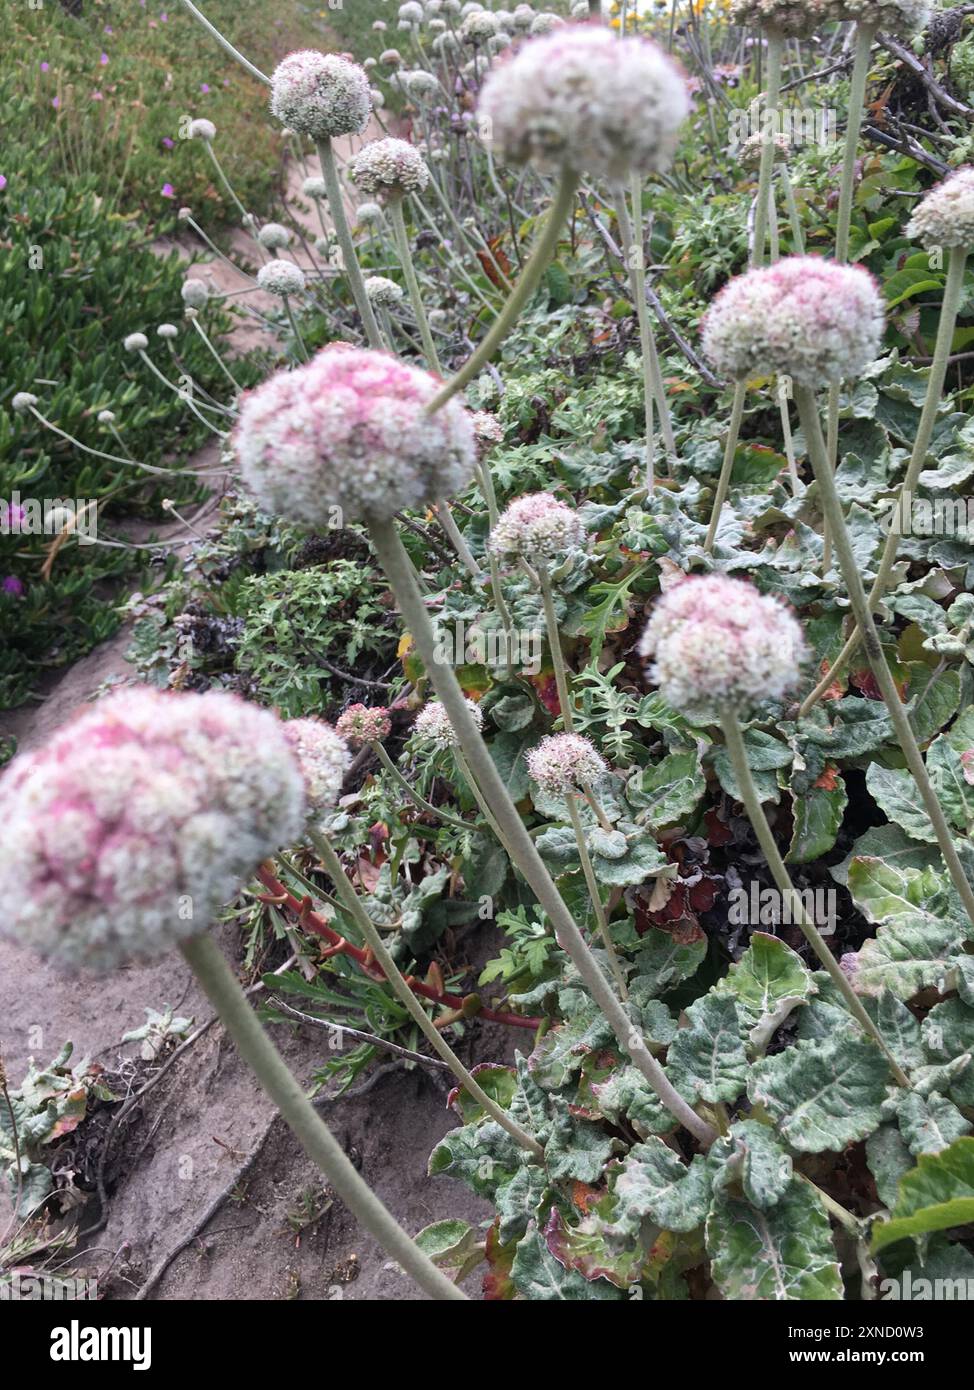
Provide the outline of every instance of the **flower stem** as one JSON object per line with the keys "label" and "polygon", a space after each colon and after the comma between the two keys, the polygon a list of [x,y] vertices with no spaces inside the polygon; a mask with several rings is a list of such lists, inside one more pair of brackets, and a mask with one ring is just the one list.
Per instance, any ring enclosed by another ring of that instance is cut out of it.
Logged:
{"label": "flower stem", "polygon": [[608,921],[589,853],[575,795],[569,791],[565,798],[569,812],[584,876],[595,914],[601,939],[605,948],[620,997],[624,1003],[628,998],[628,991],[625,977],[611,938]]}
{"label": "flower stem", "polygon": [[326,138],[318,142],[317,146],[330,212],[344,267],[355,303],[362,321],[369,346],[376,351],[384,347],[372,306],[365,290],[364,282],[348,224],[335,156],[330,138]]}
{"label": "flower stem", "polygon": [[[870,611],[875,611],[886,592],[897,556],[900,536],[899,526],[901,501],[912,494],[926,459],[942,396],[958,310],[962,295],[968,253],[965,248],[951,249],[933,360],[928,379],[927,390],[907,470],[896,496],[892,523],[886,538],[879,568],[868,598]],[[855,652],[861,640],[861,632],[857,623],[835,662],[800,707],[799,717],[805,716],[829,688]]]}
{"label": "flower stem", "polygon": [[747,391],[746,381],[742,380],[736,383],[721,470],[714,498],[709,526],[703,547],[706,554],[712,552],[722,510],[729,489]]}
{"label": "flower stem", "polygon": [[[769,199],[776,149],[772,129],[763,130],[763,137],[753,232],[751,263],[756,267],[763,265],[766,247]],[[770,28],[765,31],[767,40],[767,72],[763,116],[769,126],[774,125],[774,115],[779,109],[784,38],[779,29]]]}
{"label": "flower stem", "polygon": [[181,0],[186,8],[211,35],[229,55],[235,59],[248,73],[267,86],[271,86],[271,80],[239,52],[201,12],[191,0]]}
{"label": "flower stem", "polygon": [[853,989],[847,977],[802,904],[802,900],[795,890],[768,823],[752,776],[740,725],[733,710],[728,708],[722,716],[721,722],[737,786],[769,868],[784,901],[788,903],[801,930],[840,993],[849,1011],[861,1026],[878,1044],[889,1061],[898,1084],[909,1089],[910,1082]]}
{"label": "flower stem", "polygon": [[352,918],[382,969],[393,991],[439,1057],[446,1063],[460,1084],[507,1133],[538,1159],[544,1159],[543,1147],[486,1094],[447,1043],[416,998],[385,945],[380,934],[366,912],[335,851],[324,835],[312,831],[310,838],[345,908]]}
{"label": "flower stem", "polygon": [[431,1298],[439,1300],[466,1300],[466,1296],[432,1262],[398,1224],[383,1203],[364,1182],[291,1073],[255,1015],[236,978],[212,937],[205,933],[182,944],[182,952],[239,1051],[299,1142],[355,1217]]}
{"label": "flower stem", "polygon": [[565,169],[557,186],[554,200],[530,255],[512,292],[483,340],[465,364],[444,386],[427,407],[428,413],[435,413],[472,380],[493,357],[515,325],[520,313],[534,293],[555,252],[561,230],[571,211],[578,182],[578,176]]}
{"label": "flower stem", "polygon": [[436,515],[442,527],[458,556],[474,580],[478,582],[483,578],[483,570],[471,553],[457,525],[449,503],[445,498],[438,498],[436,504]]}
{"label": "flower stem", "polygon": [[432,815],[444,823],[465,831],[473,828],[466,822],[455,818],[439,809],[426,800],[416,791],[402,774],[381,743],[371,740],[368,745],[384,769],[417,807],[426,813]]}
{"label": "flower stem", "polygon": [[846,527],[832,472],[827,459],[814,393],[809,387],[796,386],[797,405],[826,519],[832,532],[837,556],[849,596],[852,612],[862,633],[866,656],[889,712],[895,735],[923,800],[951,880],[970,919],[974,924],[974,895],[958,856],[943,810],[931,783],[909,719],[886,661]]}
{"label": "flower stem", "polygon": [[592,954],[532,841],[469,711],[453,670],[435,660],[436,638],[404,548],[392,521],[372,520],[369,528],[374,550],[390,582],[404,620],[437,693],[446,710],[474,776],[510,848],[512,860],[536,896],[550,922],[559,945],[568,953],[593,999],[611,1025],[619,1043],[671,1114],[704,1146],[710,1146],[717,1134],[675,1089],[613,991],[612,985]]}
{"label": "flower stem", "polygon": [[566,666],[561,645],[550,577],[546,565],[543,563],[538,566],[537,576],[542,598],[548,640],[553,666],[560,708],[565,730],[572,733],[574,726],[571,698],[569,690]]}
{"label": "flower stem", "polygon": [[389,208],[398,255],[404,274],[411,305],[418,328],[429,370],[440,376],[441,369],[436,347],[431,333],[414,265],[403,213],[403,198],[393,198],[389,204]]}

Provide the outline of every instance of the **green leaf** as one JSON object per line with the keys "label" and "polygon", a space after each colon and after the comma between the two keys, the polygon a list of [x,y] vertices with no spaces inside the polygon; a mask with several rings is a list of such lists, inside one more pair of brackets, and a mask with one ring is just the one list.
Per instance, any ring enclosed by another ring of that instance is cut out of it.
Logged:
{"label": "green leaf", "polygon": [[875,1180],[880,1201],[890,1209],[896,1204],[899,1183],[904,1174],[914,1167],[914,1159],[898,1128],[893,1125],[884,1125],[866,1140],[866,1153],[868,1166]]}
{"label": "green leaf", "polygon": [[499,1219],[499,1237],[502,1244],[507,1244],[523,1235],[548,1189],[548,1179],[544,1170],[532,1164],[527,1164],[518,1170],[512,1180],[499,1188],[494,1199]]}
{"label": "green leaf", "polygon": [[768,1210],[776,1205],[789,1189],[793,1178],[793,1162],[768,1125],[751,1120],[737,1121],[731,1128],[730,1134],[717,1140],[709,1152],[708,1160],[715,1169],[714,1188],[723,1190],[739,1183],[747,1200],[760,1210]]}
{"label": "green leaf", "polygon": [[697,1154],[687,1166],[661,1138],[650,1138],[646,1142],[633,1146],[624,1160],[614,1180],[613,1191],[616,1199],[615,1223],[620,1231],[632,1236],[638,1236],[642,1219],[648,1216],[660,1228],[674,1232],[689,1232],[704,1222],[709,1207],[711,1191],[710,1171],[704,1158]]}
{"label": "green leaf", "polygon": [[[754,776],[761,802],[780,800],[780,793],[777,778],[771,775],[778,769],[789,766],[793,760],[792,750],[779,739],[761,730],[746,729],[743,737],[750,767]],[[714,769],[725,792],[735,800],[742,800],[727,750],[722,746],[715,750],[713,758]]]}
{"label": "green leaf", "polygon": [[535,731],[522,732],[500,732],[488,745],[494,763],[513,801],[517,802],[529,794],[530,784],[525,758],[525,753],[540,740],[541,735]]}
{"label": "green leaf", "polygon": [[647,932],[635,957],[636,974],[633,983],[634,988],[637,980],[647,993],[657,996],[662,995],[693,975],[705,959],[707,952],[707,937],[701,932],[698,939],[687,942],[680,941],[671,933],[654,926]]}
{"label": "green leaf", "polygon": [[891,309],[907,299],[930,290],[942,290],[942,280],[932,277],[929,272],[917,269],[905,269],[896,272],[885,281],[883,288],[887,303],[887,310]]}
{"label": "green leaf", "polygon": [[555,1301],[618,1300],[625,1297],[624,1293],[606,1280],[601,1278],[590,1281],[577,1271],[565,1269],[551,1253],[535,1227],[518,1243],[511,1272],[511,1276],[519,1294],[525,1299],[532,1301]]}
{"label": "green leaf", "polygon": [[493,1120],[478,1124],[465,1125],[449,1132],[434,1148],[429,1161],[429,1176],[446,1175],[463,1182],[480,1196],[492,1197],[500,1185],[510,1181],[522,1162],[522,1151],[516,1141]]}
{"label": "green leaf", "polygon": [[940,1152],[961,1136],[969,1133],[971,1126],[952,1102],[937,1092],[925,1098],[913,1091],[896,1096],[896,1112],[901,1132],[912,1154],[917,1157],[922,1154]]}
{"label": "green leaf", "polygon": [[747,1061],[742,1038],[742,1022],[734,998],[710,993],[697,1000],[686,1010],[689,1026],[679,1030],[668,1052],[667,1071],[673,1083],[691,1103],[701,1099],[711,1104],[734,1101],[744,1090],[747,1077]]}
{"label": "green leaf", "polygon": [[762,1210],[726,1191],[718,1195],[706,1224],[706,1238],[713,1278],[725,1299],[742,1301],[839,1300],[843,1297],[843,1286],[833,1244],[829,1219],[818,1198],[808,1186],[796,1178],[778,1203],[769,1210]]}
{"label": "green leaf", "polygon": [[974,778],[974,707],[968,707],[955,721],[948,733],[936,738],[927,751],[927,768],[938,800],[952,823],[967,836],[974,830],[974,785],[969,778]]}
{"label": "green leaf", "polygon": [[888,824],[868,829],[855,843],[849,856],[839,864],[831,867],[829,871],[835,881],[847,886],[849,871],[854,858],[877,858],[883,860],[888,867],[896,869],[914,868],[918,870],[940,864],[939,850],[926,845],[917,843],[896,824]]}
{"label": "green leaf", "polygon": [[899,1184],[899,1197],[889,1220],[877,1225],[873,1230],[872,1249],[877,1252],[896,1241],[971,1223],[974,1219],[974,1138],[962,1136],[938,1154],[921,1154],[916,1168],[904,1175]]}
{"label": "green leaf", "polygon": [[626,785],[626,796],[632,806],[644,813],[640,818],[650,829],[657,830],[683,822],[693,814],[706,791],[706,783],[700,764],[699,752],[695,747],[669,753],[657,764],[637,772]]}
{"label": "green leaf", "polygon": [[887,817],[898,825],[914,840],[936,843],[936,835],[914,778],[908,770],[887,768],[875,762],[868,769],[866,781],[868,790]]}
{"label": "green leaf", "polygon": [[831,789],[814,785],[800,794],[793,793],[793,812],[794,826],[791,844],[786,859],[793,863],[808,863],[821,858],[829,852],[835,844],[848,800],[848,796],[844,780],[836,775],[835,786]]}
{"label": "green leaf", "polygon": [[762,932],[753,932],[747,950],[738,962],[731,964],[728,973],[713,989],[716,996],[732,996],[737,1002],[739,1016],[747,1032],[752,1051],[760,1054],[777,1028],[792,1011],[818,991],[811,974],[798,955],[779,938]]}
{"label": "green leaf", "polygon": [[601,1179],[603,1169],[614,1149],[613,1140],[596,1124],[574,1118],[570,1115],[567,1103],[555,1097],[555,1116],[550,1137],[545,1147],[545,1161],[548,1177],[553,1182],[572,1180],[594,1185]]}
{"label": "green leaf", "polygon": [[874,857],[854,859],[849,869],[849,887],[854,901],[869,921],[880,925],[876,937],[866,941],[858,952],[844,957],[843,966],[858,994],[879,994],[885,985],[900,999],[908,1000],[921,989],[936,984],[946,975],[948,958],[955,955],[971,927],[962,908],[943,876],[932,869],[895,868]]}
{"label": "green leaf", "polygon": [[864,1138],[879,1126],[889,1078],[889,1065],[872,1039],[842,1034],[823,1040],[802,1041],[773,1056],[761,1059],[753,1064],[747,1091],[752,1101],[762,1103],[784,1140],[799,1152],[841,1151],[846,1145]]}

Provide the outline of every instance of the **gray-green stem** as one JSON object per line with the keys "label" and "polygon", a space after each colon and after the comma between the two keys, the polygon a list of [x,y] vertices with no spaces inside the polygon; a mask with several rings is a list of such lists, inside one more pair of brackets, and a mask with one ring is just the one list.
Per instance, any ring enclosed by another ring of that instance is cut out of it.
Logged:
{"label": "gray-green stem", "polygon": [[429,370],[439,375],[441,368],[435,344],[431,333],[413,260],[403,213],[403,198],[393,198],[388,205],[399,258],[406,281],[407,290]]}
{"label": "gray-green stem", "polygon": [[515,867],[520,871],[546,914],[559,944],[572,960],[585,986],[613,1029],[619,1043],[667,1109],[704,1146],[711,1145],[717,1134],[675,1089],[626,1012],[590,949],[544,864],[514,804],[473,719],[453,669],[436,661],[436,638],[404,548],[392,521],[373,520],[369,527],[374,550],[396,596],[402,618],[412,636],[436,692],[445,707],[473,776],[501,829]]}
{"label": "gray-green stem", "polygon": [[779,109],[781,80],[782,59],[784,40],[782,33],[776,27],[766,30],[767,46],[766,50],[767,68],[765,98],[762,114],[762,132],[763,136],[753,231],[752,264],[755,268],[764,264],[770,190],[776,150],[773,128],[775,124],[774,115]]}
{"label": "gray-green stem", "polygon": [[724,503],[729,490],[747,391],[746,381],[742,380],[735,384],[731,413],[721,469],[714,498],[709,526],[703,547],[705,552],[709,554],[713,548]]}
{"label": "gray-green stem", "polygon": [[182,952],[241,1055],[254,1074],[309,1157],[315,1162],[354,1217],[433,1300],[466,1300],[466,1296],[428,1258],[395,1220],[386,1207],[365,1183],[284,1062],[253,1011],[241,987],[212,936],[204,933],[183,944]]}
{"label": "gray-green stem", "polygon": [[628,991],[625,977],[612,941],[608,921],[586,842],[584,830],[574,794],[570,792],[564,797],[568,807],[582,869],[595,914],[600,936],[607,954],[620,999],[624,1002],[628,999]]}
{"label": "gray-green stem", "polygon": [[521,1146],[533,1154],[536,1159],[543,1160],[543,1147],[486,1094],[447,1043],[410,988],[385,945],[376,927],[369,917],[331,844],[323,834],[312,832],[310,837],[343,905],[355,923],[397,997],[439,1057],[444,1061],[463,1088]]}
{"label": "gray-green stem", "polygon": [[574,729],[573,713],[567,675],[567,670],[561,645],[550,577],[546,564],[542,562],[536,571],[542,598],[549,648],[551,655],[560,707],[565,730],[571,733]]}
{"label": "gray-green stem", "polygon": [[474,580],[479,582],[483,576],[483,570],[471,553],[457,525],[449,503],[446,499],[440,498],[436,504],[436,514],[444,531],[460,559]]}
{"label": "gray-green stem", "polygon": [[271,86],[271,80],[240,53],[202,13],[191,0],[181,0],[185,7],[210,34],[227,53],[232,57],[252,76],[267,86]]}
{"label": "gray-green stem", "polygon": [[[959,306],[963,291],[965,270],[968,254],[966,248],[951,249],[933,360],[928,379],[926,394],[907,470],[896,496],[891,526],[885,541],[879,568],[868,597],[870,611],[874,612],[886,593],[897,557],[900,535],[899,526],[902,499],[908,499],[916,486],[927,455],[942,397]],[[833,665],[801,705],[799,716],[806,716],[832,684],[854,654],[861,640],[861,634],[857,623]]]}
{"label": "gray-green stem", "polygon": [[567,170],[561,174],[554,199],[539,236],[510,296],[505,302],[493,324],[478,347],[465,364],[444,386],[427,407],[428,413],[433,413],[444,405],[473,379],[493,357],[516,323],[521,312],[533,295],[556,250],[561,231],[571,211],[579,176]]}
{"label": "gray-green stem", "polygon": [[326,138],[318,142],[317,147],[333,225],[341,254],[344,269],[362,322],[369,347],[380,351],[383,346],[381,335],[372,306],[368,298],[347,219],[337,166],[331,140]]}
{"label": "gray-green stem", "polygon": [[827,458],[815,396],[810,387],[796,386],[796,396],[799,413],[819,491],[825,518],[829,525],[854,617],[862,633],[866,656],[889,712],[893,729],[921,795],[951,880],[970,919],[974,924],[974,895],[958,856],[945,816],[931,783],[908,716],[888,667],[846,527],[832,472]]}
{"label": "gray-green stem", "polygon": [[795,890],[766,818],[751,772],[741,729],[736,714],[729,708],[721,717],[725,741],[740,794],[768,866],[784,901],[789,904],[799,927],[840,993],[849,1011],[861,1026],[878,1044],[889,1061],[898,1084],[910,1088],[909,1080],[896,1060],[877,1027],[866,1011],[837,960],[826,944]]}
{"label": "gray-green stem", "polygon": [[465,831],[473,828],[466,822],[455,818],[430,803],[415,790],[399,770],[381,743],[371,740],[368,745],[384,769],[417,807],[426,813],[432,815],[444,823]]}

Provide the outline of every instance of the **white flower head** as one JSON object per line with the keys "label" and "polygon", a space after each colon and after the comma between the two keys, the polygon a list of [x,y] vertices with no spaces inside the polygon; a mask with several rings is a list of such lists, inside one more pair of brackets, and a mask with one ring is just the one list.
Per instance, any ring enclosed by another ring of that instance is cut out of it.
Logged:
{"label": "white flower head", "polygon": [[401,286],[384,276],[372,276],[366,278],[364,282],[366,293],[371,303],[379,307],[392,307],[402,303],[404,292]]}
{"label": "white flower head", "polygon": [[368,123],[370,108],[368,77],[360,66],[336,54],[323,54],[311,49],[290,54],[276,69],[272,77],[271,111],[287,128],[316,140],[361,133]]}
{"label": "white flower head", "polygon": [[260,288],[270,293],[282,298],[300,293],[305,289],[306,281],[303,271],[296,265],[290,261],[275,259],[260,268],[257,275],[257,281]]}
{"label": "white flower head", "polygon": [[392,137],[388,137],[368,143],[350,161],[348,171],[353,183],[367,195],[394,199],[421,192],[427,187],[430,177],[428,168],[419,151],[409,142]]}
{"label": "white flower head", "polygon": [[316,818],[323,812],[335,806],[341,794],[344,779],[351,763],[351,754],[344,739],[334,728],[319,719],[308,717],[288,720],[283,726],[284,734],[297,761],[304,781],[307,805],[311,817]]}
{"label": "white flower head", "polygon": [[288,228],[278,223],[268,222],[260,228],[257,238],[261,246],[268,250],[275,250],[285,248],[290,245],[292,238],[291,233]]}
{"label": "white flower head", "polygon": [[[451,723],[445,706],[437,701],[430,701],[417,714],[413,728],[414,734],[419,741],[438,751],[459,746],[459,740]],[[483,723],[483,713],[478,704],[470,699],[466,699],[466,704],[479,730]]]}
{"label": "white flower head", "polygon": [[209,298],[209,289],[205,282],[197,278],[187,278],[181,288],[181,296],[185,306],[196,309],[201,309],[206,306]]}
{"label": "white flower head", "polygon": [[496,556],[519,557],[536,562],[550,563],[562,560],[570,553],[583,547],[586,533],[584,525],[577,512],[548,493],[525,495],[511,503],[500,516],[490,535],[489,548]]}
{"label": "white flower head", "polygon": [[216,128],[212,121],[205,118],[199,118],[191,121],[189,128],[190,137],[201,139],[207,142],[211,142],[215,138],[216,132]]}
{"label": "white flower head", "polygon": [[928,192],[915,208],[906,230],[907,235],[929,247],[974,248],[974,167],[968,166],[958,170]]}
{"label": "white flower head", "polygon": [[558,796],[596,784],[608,771],[607,765],[589,738],[572,733],[563,733],[545,737],[525,755],[529,774],[542,790],[550,796]]}

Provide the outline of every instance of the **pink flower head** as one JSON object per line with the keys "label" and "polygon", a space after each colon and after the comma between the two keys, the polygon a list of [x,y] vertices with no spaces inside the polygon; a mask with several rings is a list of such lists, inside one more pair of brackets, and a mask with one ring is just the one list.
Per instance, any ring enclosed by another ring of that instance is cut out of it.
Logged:
{"label": "pink flower head", "polygon": [[60,104],[60,98],[56,95],[51,102],[52,107],[59,110]]}
{"label": "pink flower head", "polygon": [[213,916],[265,856],[300,837],[306,812],[306,794],[300,769],[277,716],[221,691],[191,696],[134,687],[83,709],[40,750],[16,757],[0,778],[0,817],[4,825],[4,849],[0,864],[0,891],[7,906],[0,920],[0,931],[67,965],[105,968],[162,954],[177,942],[205,931]]}
{"label": "pink flower head", "polygon": [[389,736],[392,727],[388,710],[383,707],[368,707],[358,702],[343,712],[336,723],[336,731],[353,745],[382,741]]}
{"label": "pink flower head", "polygon": [[577,512],[548,493],[525,495],[511,503],[501,515],[491,533],[489,541],[490,549],[499,556],[523,557],[529,560],[548,562],[563,559],[569,552],[582,548],[585,540],[585,528]]}
{"label": "pink flower head", "polygon": [[501,159],[517,165],[531,162],[546,170],[570,169],[617,181],[631,172],[651,172],[667,168],[676,147],[679,128],[689,113],[690,106],[682,69],[652,41],[638,37],[620,39],[607,28],[585,23],[563,25],[545,36],[528,40],[514,55],[493,68],[484,83],[478,108]]}
{"label": "pink flower head", "polygon": [[435,377],[388,354],[332,344],[296,370],[277,373],[244,398],[235,437],[242,476],[264,509],[309,527],[335,524],[336,510],[345,523],[364,517],[387,519],[402,509],[412,509],[458,491],[470,481],[474,462],[474,440],[467,410],[455,398],[431,416],[425,409],[440,387]]}
{"label": "pink flower head", "polygon": [[315,139],[362,133],[367,124],[372,110],[368,78],[362,67],[335,54],[325,54],[312,50],[301,50],[286,57],[273,73],[270,107],[273,115],[287,128]]}
{"label": "pink flower head", "polygon": [[210,91],[210,86],[206,83],[202,83],[200,86],[200,92],[207,95]]}
{"label": "pink flower head", "polygon": [[[430,701],[418,712],[414,725],[414,733],[418,743],[427,745],[435,752],[458,746],[459,739],[452,725],[445,705],[438,701]],[[465,703],[478,729],[483,726],[483,712],[477,703],[467,698]]]}
{"label": "pink flower head", "polygon": [[719,574],[685,578],[658,599],[639,645],[640,655],[656,660],[648,673],[668,705],[699,722],[715,722],[726,708],[746,714],[763,701],[780,700],[796,684],[805,647],[801,626],[791,612],[775,598],[761,595],[751,584]]}
{"label": "pink flower head", "polygon": [[23,583],[17,576],[9,575],[4,578],[0,587],[4,593],[13,597],[21,597],[25,591],[25,587]]}
{"label": "pink flower head", "polygon": [[49,62],[45,60],[41,62],[40,67],[41,72],[49,72],[50,66]]}
{"label": "pink flower head", "polygon": [[0,191],[2,191],[6,188],[7,184],[7,179],[5,175],[0,174]]}
{"label": "pink flower head", "polygon": [[99,61],[101,66],[107,66],[109,62],[109,58],[108,53],[102,52]]}
{"label": "pink flower head", "polygon": [[816,389],[833,382],[856,378],[869,366],[879,353],[885,322],[882,294],[874,278],[862,267],[842,265],[814,256],[784,258],[770,267],[755,269],[730,281],[713,302],[703,321],[703,349],[718,372],[737,381],[776,373],[790,376],[796,383]]}
{"label": "pink flower head", "polygon": [[163,146],[168,149],[173,149],[175,145],[174,140],[170,137],[163,137],[162,142]]}
{"label": "pink flower head", "polygon": [[323,721],[310,717],[291,720],[285,723],[284,732],[293,753],[296,757],[304,780],[308,808],[313,817],[335,806],[341,793],[343,781],[351,761],[350,753],[343,737],[333,728]]}
{"label": "pink flower head", "polygon": [[544,792],[553,797],[596,784],[608,771],[607,765],[590,740],[574,733],[564,733],[545,737],[525,755],[529,774]]}
{"label": "pink flower head", "polygon": [[169,182],[166,182],[161,190],[161,196],[168,199],[173,199],[176,195],[173,187]]}

